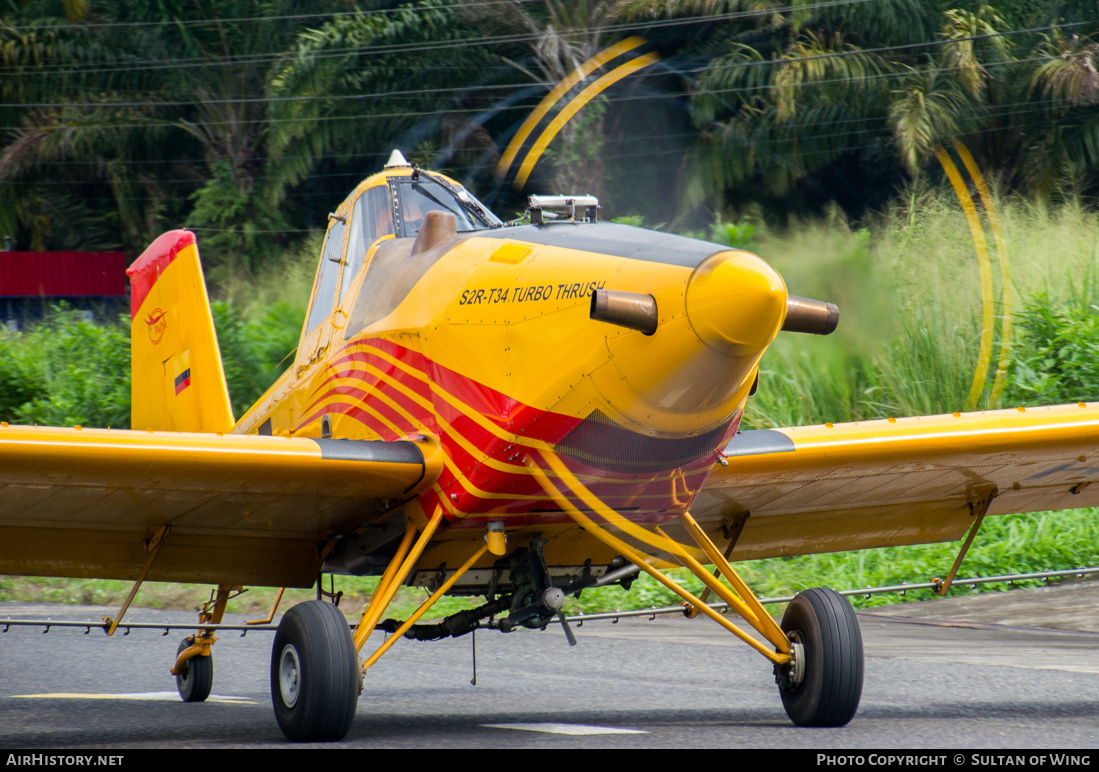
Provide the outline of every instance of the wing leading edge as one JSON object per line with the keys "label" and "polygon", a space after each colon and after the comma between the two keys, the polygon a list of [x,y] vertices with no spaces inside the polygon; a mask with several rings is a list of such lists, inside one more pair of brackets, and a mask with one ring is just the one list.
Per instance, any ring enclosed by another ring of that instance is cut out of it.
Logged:
{"label": "wing leading edge", "polygon": [[145,543],[161,526],[171,526],[147,578],[153,580],[307,587],[314,582],[321,564],[320,548],[328,537],[355,529],[389,506],[413,497],[435,481],[442,466],[438,446],[433,440],[383,442],[188,433],[0,426],[0,574],[134,579],[145,562]]}
{"label": "wing leading edge", "polygon": [[988,515],[1099,506],[1099,402],[1070,405],[778,429],[745,431],[736,435],[725,451],[730,465],[715,468],[691,512],[720,545],[741,529],[731,558],[737,560],[954,540],[963,536],[981,502],[992,494]]}

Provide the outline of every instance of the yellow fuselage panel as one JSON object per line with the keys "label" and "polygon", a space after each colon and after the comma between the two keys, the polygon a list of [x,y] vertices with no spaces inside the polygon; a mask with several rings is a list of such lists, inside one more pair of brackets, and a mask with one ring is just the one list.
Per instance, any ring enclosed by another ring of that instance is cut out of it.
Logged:
{"label": "yellow fuselage panel", "polygon": [[[608,223],[557,223],[460,232],[437,239],[381,237],[370,246],[355,277],[339,276],[340,291],[331,317],[304,333],[294,366],[240,422],[235,431],[301,436],[395,440],[422,434],[440,438],[444,469],[410,514],[419,519],[441,504],[452,524],[504,517],[513,529],[569,522],[532,474],[533,452],[561,453],[573,474],[610,505],[638,522],[661,523],[688,507],[737,424],[760,358],[782,323],[787,294],[780,278],[756,257],[714,244]],[[609,290],[653,297],[659,315],[652,335],[590,318],[593,290]],[[334,233],[355,230],[359,201],[385,181],[377,176],[364,182],[335,212],[314,290],[314,302],[339,251],[329,249]],[[341,271],[359,263],[346,246]],[[395,169],[389,176],[405,177],[412,172]]]}
{"label": "yellow fuselage panel", "polygon": [[[642,260],[581,247],[596,245],[630,253],[610,240],[622,233],[627,243],[639,240],[637,228],[569,225],[570,246],[552,243],[557,233],[529,228],[459,235],[440,249],[392,311],[346,337],[334,327],[328,352],[318,364],[277,384],[237,428],[303,435],[395,440],[423,433],[441,438],[445,459],[443,475],[420,504],[426,510],[441,502],[453,521],[509,516],[515,525],[558,522],[563,516],[529,473],[529,452],[541,450],[561,452],[570,458],[577,474],[615,506],[633,513],[637,521],[662,522],[688,506],[716,458],[715,452],[734,430],[759,358],[781,320],[774,314],[764,344],[751,351],[718,351],[694,330],[685,300],[697,263],[714,254],[720,263],[743,260],[743,254],[684,240],[695,253],[664,261],[645,253]],[[591,292],[598,288],[648,294],[657,300],[661,323],[653,336],[590,319]],[[361,297],[344,303],[353,328],[370,294],[388,291],[371,276],[370,267],[350,286]],[[386,260],[398,254],[411,266],[425,257],[408,253],[409,244],[390,243]],[[585,227],[598,238],[585,239]]]}

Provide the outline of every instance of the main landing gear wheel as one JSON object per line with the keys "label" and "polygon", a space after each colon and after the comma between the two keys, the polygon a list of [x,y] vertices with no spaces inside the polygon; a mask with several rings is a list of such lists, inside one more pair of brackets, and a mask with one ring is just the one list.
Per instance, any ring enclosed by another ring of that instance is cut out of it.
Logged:
{"label": "main landing gear wheel", "polygon": [[784,709],[791,720],[798,726],[813,727],[838,727],[846,725],[856,714],[861,697],[864,664],[861,632],[853,609],[845,597],[830,589],[814,588],[798,594],[788,606],[781,623],[781,628],[794,644],[795,658],[793,665],[776,669],[776,676]]}
{"label": "main landing gear wheel", "polygon": [[280,622],[273,644],[271,666],[271,688],[275,714],[280,727],[288,739],[299,742],[335,741],[342,739],[350,729],[356,710],[359,692],[358,661],[357,654],[347,621],[334,605],[320,601],[309,601],[290,608]]}
{"label": "main landing gear wheel", "polygon": [[[211,693],[214,674],[213,655],[191,657],[182,667],[182,672],[176,676],[177,689],[184,702],[201,702],[206,700]],[[192,645],[191,639],[185,637],[177,649],[177,656]]]}

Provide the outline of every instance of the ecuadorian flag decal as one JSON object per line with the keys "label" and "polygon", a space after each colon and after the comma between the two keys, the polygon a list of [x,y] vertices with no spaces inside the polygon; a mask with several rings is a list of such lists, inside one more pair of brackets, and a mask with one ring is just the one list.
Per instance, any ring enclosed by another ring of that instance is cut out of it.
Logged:
{"label": "ecuadorian flag decal", "polygon": [[175,394],[178,395],[190,385],[191,381],[191,370],[188,368],[176,376],[174,381],[175,385]]}

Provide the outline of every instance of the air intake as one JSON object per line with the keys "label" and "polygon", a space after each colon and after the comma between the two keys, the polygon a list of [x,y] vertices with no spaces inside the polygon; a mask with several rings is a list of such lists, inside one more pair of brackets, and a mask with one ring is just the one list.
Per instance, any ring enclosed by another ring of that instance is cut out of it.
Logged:
{"label": "air intake", "polygon": [[684,438],[658,438],[635,432],[617,424],[597,409],[579,424],[554,447],[557,452],[593,468],[616,473],[633,474],[653,474],[685,466],[715,452],[720,445],[729,425],[725,424],[697,436]]}

